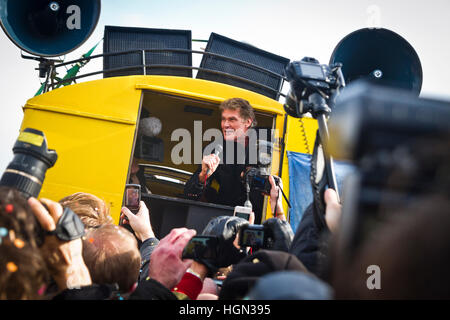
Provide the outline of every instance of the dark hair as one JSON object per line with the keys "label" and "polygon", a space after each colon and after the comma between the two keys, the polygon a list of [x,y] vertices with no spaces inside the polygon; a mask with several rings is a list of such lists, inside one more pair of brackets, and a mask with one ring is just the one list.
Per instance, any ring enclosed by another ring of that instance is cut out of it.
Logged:
{"label": "dark hair", "polygon": [[224,101],[220,104],[219,108],[222,112],[226,109],[235,110],[239,110],[239,113],[242,118],[246,120],[251,118],[252,122],[252,123],[251,127],[255,127],[257,124],[253,108],[247,100],[240,98],[232,98]]}
{"label": "dark hair", "polygon": [[45,288],[48,283],[49,275],[46,263],[38,248],[36,238],[40,227],[26,200],[21,193],[14,189],[2,186],[0,189],[0,227],[2,230],[2,236],[0,239],[0,299],[37,299],[44,298]]}
{"label": "dark hair", "polygon": [[9,187],[1,186],[0,189],[0,226],[9,230],[13,230],[16,237],[21,239],[37,249],[37,243],[36,239],[38,231],[40,227],[37,220],[31,210],[25,197],[18,191]]}
{"label": "dark hair", "polygon": [[43,295],[49,282],[49,276],[45,261],[39,251],[28,243],[24,243],[23,247],[17,247],[17,243],[12,242],[8,239],[3,238],[0,247],[0,300],[34,300],[47,298]]}

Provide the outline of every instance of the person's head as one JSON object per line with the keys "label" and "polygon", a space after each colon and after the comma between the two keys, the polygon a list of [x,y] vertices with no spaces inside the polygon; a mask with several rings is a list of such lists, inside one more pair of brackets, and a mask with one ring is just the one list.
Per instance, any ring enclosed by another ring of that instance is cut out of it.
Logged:
{"label": "person's head", "polygon": [[242,300],[262,276],[278,271],[293,271],[308,272],[306,268],[301,261],[297,259],[294,255],[282,251],[268,250],[259,250],[248,256],[233,266],[233,270],[228,274],[222,285],[219,295],[219,300]]}
{"label": "person's head", "polygon": [[83,241],[83,257],[91,275],[93,283],[100,284],[118,284],[120,292],[127,292],[131,290],[138,279],[141,261],[141,257],[138,248],[136,239],[132,233],[122,227],[111,224],[103,225],[96,229],[91,229],[86,235]]}
{"label": "person's head", "polygon": [[77,192],[62,199],[58,202],[64,207],[68,207],[77,214],[87,229],[92,228],[96,228],[102,225],[107,224],[112,224],[113,222],[112,218],[109,212],[109,208],[104,201],[97,197],[91,194],[82,192]]}
{"label": "person's head", "polygon": [[221,112],[221,127],[224,139],[229,141],[233,140],[237,140],[245,135],[248,129],[252,127],[256,126],[256,121],[254,111],[252,107],[247,100],[239,98],[232,98],[222,102],[219,107]]}
{"label": "person's head", "polygon": [[0,187],[0,299],[39,299],[43,297],[48,280],[48,271],[44,260],[38,248],[38,224],[25,198],[16,190],[6,187]]}
{"label": "person's head", "polygon": [[0,227],[5,228],[9,231],[11,230],[15,233],[15,237],[29,243],[32,246],[37,248],[38,245],[37,240],[38,231],[40,227],[29,206],[24,196],[17,190],[7,187],[2,186],[0,189]]}
{"label": "person's head", "polygon": [[139,162],[137,158],[135,157],[133,157],[133,159],[131,167],[131,173],[132,175],[136,175],[140,168],[139,167]]}
{"label": "person's head", "polygon": [[48,283],[49,277],[45,261],[39,251],[34,248],[28,243],[24,242],[11,241],[9,236],[3,237],[0,246],[0,300],[35,300],[43,298]]}

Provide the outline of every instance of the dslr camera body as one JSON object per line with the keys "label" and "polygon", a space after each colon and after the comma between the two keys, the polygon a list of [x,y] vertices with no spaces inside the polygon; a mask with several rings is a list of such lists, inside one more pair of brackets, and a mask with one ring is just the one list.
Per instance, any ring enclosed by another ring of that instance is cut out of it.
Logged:
{"label": "dslr camera body", "polygon": [[258,225],[250,224],[240,229],[239,234],[239,245],[241,248],[246,247],[250,247],[255,250],[260,249],[269,249],[273,247],[274,242],[274,238],[272,230],[268,227],[264,225]]}
{"label": "dslr camera body", "polygon": [[[266,195],[270,195],[271,185],[269,180],[270,172],[270,168],[272,156],[272,150],[273,146],[272,142],[264,140],[258,140],[256,145],[257,159],[256,164],[251,164],[246,170],[244,174],[244,181],[247,186],[247,192],[253,192],[262,193]],[[277,186],[279,182],[279,177],[274,177]]]}
{"label": "dslr camera body", "polygon": [[291,87],[286,97],[284,108],[288,115],[298,118],[309,112],[316,118],[321,111],[328,115],[332,109],[326,105],[332,105],[337,94],[339,94],[339,90],[345,86],[345,80],[341,70],[342,64],[338,63],[330,65],[320,64],[315,58],[309,57],[305,57],[301,60],[291,62],[286,69],[286,75]]}

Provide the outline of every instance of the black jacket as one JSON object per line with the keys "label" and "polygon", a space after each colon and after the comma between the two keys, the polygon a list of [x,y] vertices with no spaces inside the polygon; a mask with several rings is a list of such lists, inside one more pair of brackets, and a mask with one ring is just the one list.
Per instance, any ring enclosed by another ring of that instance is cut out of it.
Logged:
{"label": "black jacket", "polygon": [[[234,153],[234,157],[227,157],[227,144],[229,149],[230,146],[225,142],[223,153],[219,155],[221,162],[214,173],[207,179],[206,184],[199,181],[199,174],[201,171],[201,164],[186,184],[184,189],[184,193],[187,198],[216,204],[231,206],[243,206],[247,198],[245,185],[243,175],[248,165],[248,148],[243,149],[241,145],[237,143],[233,143]],[[261,220],[263,197],[259,194],[250,193],[250,200],[252,203],[255,214],[255,223],[259,223]],[[244,152],[245,159],[238,159],[239,152]]]}
{"label": "black jacket", "polygon": [[140,271],[138,280],[139,282],[147,278],[149,272],[149,268],[150,258],[152,253],[155,248],[159,243],[159,240],[156,238],[150,238],[146,240],[140,245],[141,263]]}
{"label": "black jacket", "polygon": [[[243,205],[246,199],[246,195],[245,186],[242,179],[242,175],[246,168],[245,163],[248,152],[246,148],[237,143],[224,143],[223,152],[219,155],[221,162],[214,173],[206,180],[206,189],[204,183],[200,183],[198,175],[201,171],[201,164],[199,166],[185,186],[184,192],[187,197],[194,200],[202,200],[211,203],[226,205],[230,206]],[[243,154],[245,158],[241,158],[238,162],[238,154]],[[228,149],[233,148],[234,156]]]}
{"label": "black jacket", "polygon": [[313,205],[311,204],[306,209],[298,226],[293,240],[289,249],[289,253],[295,255],[305,266],[308,270],[321,278],[325,277],[328,271],[329,257],[329,246],[330,234],[326,231],[320,231],[315,222],[314,218]]}

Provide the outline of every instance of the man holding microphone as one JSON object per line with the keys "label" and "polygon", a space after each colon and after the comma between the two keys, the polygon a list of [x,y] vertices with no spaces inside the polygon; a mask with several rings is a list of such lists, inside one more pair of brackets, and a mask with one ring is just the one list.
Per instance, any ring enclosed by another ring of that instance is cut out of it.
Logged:
{"label": "man holding microphone", "polygon": [[[222,102],[219,107],[221,111],[221,128],[224,140],[223,152],[220,152],[221,147],[217,148],[215,153],[203,157],[201,165],[186,184],[184,192],[187,197],[194,200],[201,200],[206,202],[231,206],[243,206],[246,200],[246,190],[243,178],[249,157],[248,152],[248,142],[247,131],[256,125],[254,110],[247,100],[239,98],[232,98]],[[261,210],[257,203],[254,203],[255,215],[255,222],[258,223],[261,219]],[[273,184],[272,191],[277,191],[278,187]],[[254,202],[262,202],[262,197],[258,199]],[[227,155],[227,153],[234,152],[232,157]],[[222,157],[223,163],[219,163]],[[277,213],[281,213],[277,207]],[[229,149],[234,147],[234,151]],[[258,198],[262,195],[256,195]]]}

